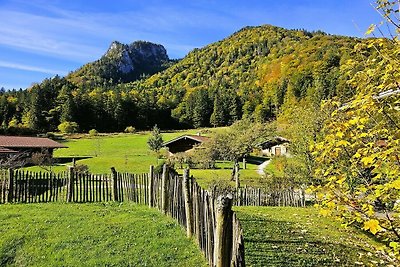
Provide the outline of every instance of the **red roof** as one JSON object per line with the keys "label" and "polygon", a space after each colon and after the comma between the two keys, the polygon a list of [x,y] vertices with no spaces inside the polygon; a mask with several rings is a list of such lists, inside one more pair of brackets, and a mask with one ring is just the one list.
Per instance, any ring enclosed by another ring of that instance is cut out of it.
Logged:
{"label": "red roof", "polygon": [[48,138],[31,137],[9,136],[0,136],[0,147],[7,148],[65,148],[67,147],[59,143]]}

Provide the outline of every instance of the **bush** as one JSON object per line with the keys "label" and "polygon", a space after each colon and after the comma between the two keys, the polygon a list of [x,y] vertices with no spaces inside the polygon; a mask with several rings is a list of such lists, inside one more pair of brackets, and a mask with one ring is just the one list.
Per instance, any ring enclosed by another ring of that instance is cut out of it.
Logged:
{"label": "bush", "polygon": [[131,126],[129,126],[125,128],[124,132],[127,133],[135,133],[136,131],[135,127]]}
{"label": "bush", "polygon": [[74,133],[78,131],[78,124],[75,122],[71,122],[67,121],[65,122],[64,122],[59,125],[58,124],[58,129],[60,132],[69,134],[70,133]]}
{"label": "bush", "polygon": [[75,172],[78,173],[86,174],[89,173],[89,169],[88,165],[82,164],[76,164],[74,167]]}
{"label": "bush", "polygon": [[96,136],[98,136],[99,132],[95,129],[92,129],[89,131],[89,135],[93,137]]}

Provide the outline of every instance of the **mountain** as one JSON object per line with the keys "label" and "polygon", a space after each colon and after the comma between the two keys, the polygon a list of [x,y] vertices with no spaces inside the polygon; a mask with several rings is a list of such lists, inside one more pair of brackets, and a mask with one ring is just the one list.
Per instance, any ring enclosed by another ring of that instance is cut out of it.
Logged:
{"label": "mountain", "polygon": [[78,85],[86,83],[100,85],[104,84],[104,82],[114,84],[128,82],[136,80],[142,77],[149,76],[166,68],[170,61],[166,50],[162,45],[144,41],[137,41],[130,44],[123,44],[117,41],[113,41],[106,53],[97,61],[87,64],[67,76],[67,79]]}
{"label": "mountain", "polygon": [[371,44],[374,40],[331,35],[321,32],[309,32],[305,30],[289,30],[269,25],[246,27],[220,41],[192,51],[180,61],[170,61],[163,46],[141,41],[135,42],[129,45],[113,42],[105,54],[98,60],[88,64],[64,77],[58,77],[47,79],[25,91],[0,92],[0,124],[4,132],[17,132],[23,129],[31,129],[37,132],[55,131],[61,122],[76,122],[81,132],[95,129],[102,132],[121,131],[132,125],[138,129],[149,129],[155,124],[164,129],[191,127],[224,126],[244,117],[250,117],[257,121],[273,120],[285,106],[307,101],[306,105],[319,105],[322,100],[334,97],[345,100],[352,96],[356,87],[348,82],[354,73],[365,68],[366,64],[379,64],[379,51]]}

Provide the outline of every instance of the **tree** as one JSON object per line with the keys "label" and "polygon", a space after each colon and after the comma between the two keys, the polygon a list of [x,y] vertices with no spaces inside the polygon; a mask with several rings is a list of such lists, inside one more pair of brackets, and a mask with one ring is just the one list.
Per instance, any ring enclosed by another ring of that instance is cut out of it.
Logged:
{"label": "tree", "polygon": [[[390,25],[395,27],[396,36],[391,40],[380,38],[370,40],[365,44],[360,44],[355,47],[355,52],[360,54],[373,53],[374,57],[369,58],[365,63],[354,61],[348,61],[346,70],[351,78],[348,83],[357,94],[347,103],[332,100],[327,102],[324,107],[336,107],[324,124],[323,131],[324,139],[317,142],[313,148],[318,166],[315,174],[321,178],[321,183],[316,184],[313,189],[317,192],[322,214],[334,214],[341,218],[344,224],[350,224],[357,225],[370,232],[385,242],[393,255],[399,259],[400,239],[400,206],[398,202],[400,193],[400,161],[399,157],[400,147],[400,99],[400,86],[398,82],[400,78],[400,61],[397,56],[400,52],[400,26],[397,12],[400,1],[377,0],[377,8]],[[372,32],[376,26],[372,26],[368,32]]]}
{"label": "tree", "polygon": [[224,125],[224,114],[222,104],[220,100],[220,97],[218,91],[215,95],[214,100],[213,113],[211,114],[210,121],[211,125],[212,125],[215,127]]}
{"label": "tree", "polygon": [[63,133],[67,133],[68,134],[77,132],[79,128],[78,124],[75,122],[71,122],[65,121],[67,122],[64,122],[59,125],[58,126],[58,130]]}
{"label": "tree", "polygon": [[257,145],[266,139],[273,137],[275,132],[274,124],[264,124],[253,122],[248,119],[242,119],[244,120],[238,121],[224,131],[216,134],[209,142],[205,143],[205,146],[208,150],[210,155],[213,155],[214,159],[220,159],[229,160],[234,162],[233,169],[233,177],[237,174],[235,169],[240,159],[250,154]]}
{"label": "tree", "polygon": [[153,151],[157,154],[157,158],[158,158],[160,149],[162,148],[163,140],[160,130],[157,126],[158,125],[154,125],[153,130],[152,128],[151,136],[148,138],[147,143],[149,147],[149,149]]}

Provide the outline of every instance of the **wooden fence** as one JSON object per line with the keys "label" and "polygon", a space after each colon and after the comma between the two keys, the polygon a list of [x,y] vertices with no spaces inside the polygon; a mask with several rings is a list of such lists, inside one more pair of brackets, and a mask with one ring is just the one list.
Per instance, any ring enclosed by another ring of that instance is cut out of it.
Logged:
{"label": "wooden fence", "polygon": [[283,206],[304,207],[306,204],[306,198],[304,190],[300,189],[292,188],[283,189],[279,190],[265,190],[258,188],[244,187],[232,192],[235,196],[235,202],[234,202],[236,206]]}
{"label": "wooden fence", "polygon": [[67,172],[58,174],[35,172],[29,172],[17,170],[0,170],[0,203],[68,202],[130,201],[154,207],[176,219],[180,224],[186,228],[187,236],[195,239],[203,252],[210,266],[245,266],[243,233],[240,223],[232,209],[233,195],[217,196],[201,188],[194,179],[189,177],[189,171],[185,170],[183,177],[169,173],[165,165],[162,174],[155,174],[152,165],[149,173],[141,174],[118,173],[112,168],[111,174],[98,175],[74,172],[73,167]]}

